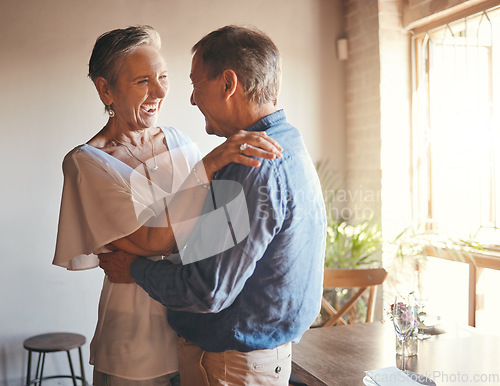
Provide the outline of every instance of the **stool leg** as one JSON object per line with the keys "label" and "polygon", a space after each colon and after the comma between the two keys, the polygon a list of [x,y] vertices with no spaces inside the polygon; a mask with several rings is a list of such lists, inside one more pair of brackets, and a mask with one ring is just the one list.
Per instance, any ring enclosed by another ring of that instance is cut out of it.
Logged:
{"label": "stool leg", "polygon": [[[44,367],[45,357],[46,353],[44,351],[42,354],[41,352],[42,362],[40,372],[39,385],[41,386],[42,384],[43,373]],[[38,377],[38,365],[37,367],[37,379]],[[39,357],[39,362],[40,360],[40,355]]]}
{"label": "stool leg", "polygon": [[85,377],[83,361],[82,356],[82,351],[80,346],[78,349],[79,353],[79,357],[81,373],[82,381],[82,386],[86,386],[87,384]]}
{"label": "stool leg", "polygon": [[42,353],[40,351],[38,354],[38,358],[37,363],[35,376],[34,381],[37,381],[33,383],[36,384],[34,385],[38,385],[39,383],[37,380],[39,379],[40,366],[41,366]]}
{"label": "stool leg", "polygon": [[76,386],[77,386],[76,379],[73,367],[69,350],[68,349],[67,354],[70,367],[70,369],[73,381],[73,385]]}
{"label": "stool leg", "polygon": [[32,354],[31,350],[28,350],[28,362],[27,373],[26,382],[26,386],[30,385],[31,377],[31,364]]}

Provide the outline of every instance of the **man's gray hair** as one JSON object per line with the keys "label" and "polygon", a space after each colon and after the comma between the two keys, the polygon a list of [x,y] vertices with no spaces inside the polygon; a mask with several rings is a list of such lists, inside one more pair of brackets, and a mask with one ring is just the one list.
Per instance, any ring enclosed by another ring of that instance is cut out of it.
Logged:
{"label": "man's gray hair", "polygon": [[245,93],[250,101],[262,105],[271,101],[276,106],[281,82],[281,60],[279,52],[276,46],[266,34],[256,29],[231,25],[223,27],[208,34],[192,47],[192,53],[201,55],[203,65],[208,71],[208,79],[213,79],[222,74],[224,70],[231,69],[236,73]]}

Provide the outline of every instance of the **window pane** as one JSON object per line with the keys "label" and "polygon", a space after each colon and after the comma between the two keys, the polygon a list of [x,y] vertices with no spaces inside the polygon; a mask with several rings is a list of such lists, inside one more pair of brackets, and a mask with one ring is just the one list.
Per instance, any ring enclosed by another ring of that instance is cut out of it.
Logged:
{"label": "window pane", "polygon": [[[475,233],[482,226],[496,226],[499,212],[498,206],[500,190],[496,187],[499,180],[498,140],[500,103],[500,87],[497,72],[500,67],[500,58],[495,49],[500,41],[500,24],[499,11],[490,13],[488,18],[483,15],[445,27],[420,40],[421,50],[429,56],[425,66],[420,66],[418,95],[420,105],[427,104],[428,120],[420,118],[415,142],[422,144],[416,151],[420,153],[422,162],[414,167],[418,172],[417,181],[420,198],[416,200],[418,213],[424,214],[425,221],[432,224],[432,229],[462,237],[467,237]],[[426,110],[419,105],[419,113]]]}

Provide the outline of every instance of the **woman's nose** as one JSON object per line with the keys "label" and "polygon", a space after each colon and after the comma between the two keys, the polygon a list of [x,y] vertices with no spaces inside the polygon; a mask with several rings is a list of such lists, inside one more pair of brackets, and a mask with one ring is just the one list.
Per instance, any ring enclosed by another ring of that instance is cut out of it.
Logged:
{"label": "woman's nose", "polygon": [[168,89],[168,84],[163,84],[159,82],[155,82],[155,84],[151,93],[153,97],[160,99],[162,99],[167,95]]}
{"label": "woman's nose", "polygon": [[190,99],[190,103],[194,106],[196,106],[196,103],[194,99],[194,90],[191,94]]}

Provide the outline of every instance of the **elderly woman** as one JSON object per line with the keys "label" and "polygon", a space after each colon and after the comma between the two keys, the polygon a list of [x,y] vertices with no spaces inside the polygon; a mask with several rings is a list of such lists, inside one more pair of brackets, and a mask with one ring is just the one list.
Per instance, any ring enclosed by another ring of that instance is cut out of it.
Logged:
{"label": "elderly woman", "polygon": [[[71,270],[90,269],[98,266],[98,254],[119,250],[130,253],[147,252],[153,260],[163,258],[178,249],[171,224],[183,221],[182,212],[190,210],[190,219],[200,210],[214,173],[231,162],[252,166],[261,164],[254,157],[274,158],[280,156],[280,146],[261,132],[238,132],[201,160],[198,152],[187,137],[172,127],[156,127],[157,116],[169,88],[166,64],[159,52],[161,39],[151,27],[139,26],[110,31],[97,38],[89,63],[89,74],[109,115],[109,121],[91,140],[67,153],[63,163],[64,182],[56,250],[53,263]],[[90,363],[94,365],[94,385],[168,385],[173,374],[178,371],[176,346],[177,336],[167,323],[166,309],[135,284],[113,284],[105,276],[99,306],[97,327],[91,344]]]}

